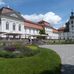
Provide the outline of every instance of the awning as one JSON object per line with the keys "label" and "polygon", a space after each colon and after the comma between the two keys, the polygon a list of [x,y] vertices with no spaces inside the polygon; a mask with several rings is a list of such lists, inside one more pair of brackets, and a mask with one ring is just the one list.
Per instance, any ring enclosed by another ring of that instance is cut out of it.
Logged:
{"label": "awning", "polygon": [[3,34],[7,32],[5,32],[0,32],[0,34]]}
{"label": "awning", "polygon": [[40,34],[42,35],[29,35],[34,37],[41,36],[49,36],[45,34]]}
{"label": "awning", "polygon": [[23,35],[20,33],[5,33],[5,35]]}

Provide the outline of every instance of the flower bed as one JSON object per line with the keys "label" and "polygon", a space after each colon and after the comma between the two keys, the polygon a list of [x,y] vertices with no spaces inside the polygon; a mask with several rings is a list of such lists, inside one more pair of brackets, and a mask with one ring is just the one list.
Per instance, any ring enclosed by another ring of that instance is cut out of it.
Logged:
{"label": "flower bed", "polygon": [[0,57],[9,58],[22,58],[26,56],[28,57],[36,55],[38,52],[39,54],[39,50],[32,50],[31,48],[27,47],[26,47],[23,45],[16,44],[12,46],[11,45],[9,46],[4,46],[2,50],[0,50]]}
{"label": "flower bed", "polygon": [[[41,48],[40,48],[36,46],[30,45],[32,46],[28,46],[26,47],[30,48],[35,51],[38,50],[39,51],[40,50],[39,54],[32,56],[28,57],[26,56],[22,58],[14,58],[12,59],[13,58],[6,59],[8,58],[0,58],[0,74],[60,74],[61,65],[61,61],[59,55],[55,52],[49,49]],[[21,50],[23,51],[22,48]]]}

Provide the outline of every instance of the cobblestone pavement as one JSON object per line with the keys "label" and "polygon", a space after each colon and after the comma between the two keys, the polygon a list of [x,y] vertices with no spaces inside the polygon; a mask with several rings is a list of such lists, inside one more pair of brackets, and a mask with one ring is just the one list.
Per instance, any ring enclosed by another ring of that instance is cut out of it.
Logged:
{"label": "cobblestone pavement", "polygon": [[74,74],[74,44],[69,45],[71,44],[66,44],[64,45],[40,45],[40,47],[49,48],[55,51],[60,55],[62,62],[62,70],[61,68],[62,74]]}

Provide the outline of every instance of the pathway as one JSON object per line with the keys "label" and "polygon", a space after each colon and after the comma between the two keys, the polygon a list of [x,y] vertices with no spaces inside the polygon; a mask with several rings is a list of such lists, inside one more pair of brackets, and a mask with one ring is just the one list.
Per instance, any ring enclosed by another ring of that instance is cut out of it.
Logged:
{"label": "pathway", "polygon": [[50,48],[55,51],[60,55],[62,62],[62,66],[63,64],[62,68],[61,72],[62,70],[62,74],[74,74],[74,45],[72,44],[73,45],[67,44],[69,45],[40,45],[40,47],[49,48]]}

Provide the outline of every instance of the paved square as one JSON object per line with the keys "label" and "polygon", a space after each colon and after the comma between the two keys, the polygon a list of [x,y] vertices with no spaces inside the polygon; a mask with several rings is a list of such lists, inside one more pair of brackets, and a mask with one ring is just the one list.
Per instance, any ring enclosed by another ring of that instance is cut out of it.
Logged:
{"label": "paved square", "polygon": [[60,56],[62,61],[62,66],[63,64],[62,68],[61,72],[62,70],[62,74],[74,74],[74,44],[66,44],[64,45],[42,45],[39,47],[49,48],[57,52]]}

